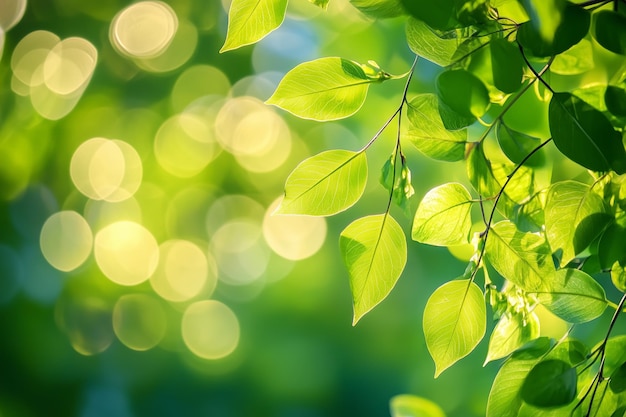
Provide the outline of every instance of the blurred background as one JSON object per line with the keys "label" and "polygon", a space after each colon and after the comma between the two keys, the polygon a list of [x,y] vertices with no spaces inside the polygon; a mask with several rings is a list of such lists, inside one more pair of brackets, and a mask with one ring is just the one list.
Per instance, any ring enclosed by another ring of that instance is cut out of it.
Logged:
{"label": "blurred background", "polygon": [[[264,104],[285,72],[301,62],[324,56],[338,56],[362,62],[372,59],[391,74],[407,72],[414,57],[406,46],[402,19],[372,22],[344,0],[332,0],[326,12],[303,0],[291,0],[284,25],[256,45],[219,55],[227,24],[228,0],[172,0],[168,2],[108,0],[2,0],[0,7],[0,315],[0,417],[61,416],[256,416],[294,417],[389,416],[389,398],[406,392],[438,402],[449,416],[482,416],[497,364],[482,368],[487,342],[483,341],[476,352],[434,380],[434,367],[424,344],[420,321],[427,297],[441,284],[462,274],[465,266],[446,250],[409,243],[409,264],[390,296],[353,328],[348,277],[338,250],[338,235],[354,218],[384,212],[388,197],[378,181],[380,167],[393,149],[395,125],[368,152],[370,171],[366,195],[354,208],[331,218],[272,216],[289,172],[306,157],[327,149],[360,149],[400,104],[404,80],[371,86],[367,102],[357,115],[343,122],[318,123],[302,120]],[[412,209],[427,190],[445,181],[466,181],[463,164],[433,163],[406,146],[416,191]],[[412,91],[431,91],[437,67],[420,61]],[[411,218],[394,207],[393,213],[410,237]]]}

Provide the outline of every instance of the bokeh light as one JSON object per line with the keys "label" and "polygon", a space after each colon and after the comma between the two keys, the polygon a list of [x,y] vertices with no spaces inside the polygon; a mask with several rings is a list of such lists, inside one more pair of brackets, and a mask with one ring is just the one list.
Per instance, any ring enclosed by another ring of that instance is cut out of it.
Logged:
{"label": "bokeh light", "polygon": [[160,258],[159,265],[150,279],[152,287],[156,293],[166,300],[176,302],[185,301],[196,296],[203,290],[203,295],[207,297],[211,295],[217,284],[217,268],[212,258],[208,258],[200,248],[191,242],[183,240],[170,240],[160,244]]}
{"label": "bokeh light", "polygon": [[46,259],[52,266],[61,271],[71,271],[77,268],[84,263],[91,252],[93,244],[93,235],[90,227],[86,220],[79,214],[74,211],[62,211],[54,214],[46,220],[41,230],[40,245],[42,253]]}
{"label": "bokeh light", "polygon": [[282,200],[282,196],[273,202],[267,209],[263,222],[263,235],[271,249],[279,255],[287,259],[294,260],[300,260],[311,256],[317,252],[322,246],[325,240],[327,229],[325,218],[321,217],[278,215],[273,215]]}
{"label": "bokeh light", "polygon": [[[41,30],[30,32],[30,33],[21,39],[15,47],[11,59],[11,68],[13,72],[13,76],[19,85],[25,86],[27,93],[30,87],[43,83],[43,73],[39,70],[44,63],[50,51],[60,42],[60,38],[52,32]],[[15,87],[13,92],[19,93],[24,91],[23,89],[16,91]]]}
{"label": "bokeh light", "polygon": [[86,196],[94,200],[121,201],[130,197],[136,192],[141,183],[143,172],[141,159],[133,147],[127,143],[119,140],[113,140],[102,138],[92,138],[82,143],[73,154],[70,165],[70,176],[77,189]]}
{"label": "bokeh light", "polygon": [[157,242],[153,235],[144,227],[136,223],[128,221],[121,221],[109,225],[100,230],[95,237],[94,252],[97,263],[104,275],[115,283],[126,286],[136,285],[146,281],[154,272],[159,262],[159,250]]}
{"label": "bokeh light", "polygon": [[227,305],[215,300],[206,300],[191,304],[186,310],[183,315],[181,328],[183,340],[190,351],[200,358],[215,360],[228,356],[235,350],[239,342],[240,334],[239,322],[234,312]]}
{"label": "bokeh light", "polygon": [[164,309],[157,299],[146,294],[126,294],[119,298],[113,310],[113,329],[118,339],[125,345],[131,349],[141,351],[150,349],[157,345],[164,337],[166,330],[166,317]]}
{"label": "bokeh light", "polygon": [[110,40],[115,49],[122,54],[135,58],[153,58],[163,53],[173,40],[178,26],[178,20],[175,12],[169,5],[158,1],[143,1],[131,5],[119,12],[114,18],[110,27]]}
{"label": "bokeh light", "polygon": [[24,15],[26,8],[27,4],[27,0],[3,0],[2,7],[0,7],[0,28],[3,32],[7,32],[17,24],[21,20]]}
{"label": "bokeh light", "polygon": [[54,46],[49,52],[43,64],[43,79],[46,86],[53,93],[64,96],[74,94],[78,92],[82,93],[85,87],[90,80],[95,69],[97,58],[97,50],[93,45],[84,39],[75,37],[65,39]]}
{"label": "bokeh light", "polygon": [[90,295],[82,295],[78,297],[66,297],[59,300],[55,307],[55,318],[58,326],[67,336],[74,350],[83,355],[89,356],[101,353],[108,349],[115,338],[112,325],[112,312],[110,307],[103,299]]}
{"label": "bokeh light", "polygon": [[171,108],[176,112],[182,111],[187,106],[196,100],[204,96],[216,95],[225,97],[229,93],[231,86],[229,79],[220,69],[210,65],[195,65],[186,69],[177,79],[173,87],[170,97]]}
{"label": "bokeh light", "polygon": [[153,72],[166,72],[174,70],[184,65],[192,56],[196,49],[198,41],[198,31],[191,23],[185,20],[181,20],[177,30],[169,46],[160,54],[152,58],[138,59],[133,60],[142,70]]}

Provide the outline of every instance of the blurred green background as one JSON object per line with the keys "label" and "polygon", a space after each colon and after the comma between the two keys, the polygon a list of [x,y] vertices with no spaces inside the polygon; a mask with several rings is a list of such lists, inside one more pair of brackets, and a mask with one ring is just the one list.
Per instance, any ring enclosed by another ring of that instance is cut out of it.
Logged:
{"label": "blurred green background", "polygon": [[[378,182],[378,171],[394,146],[393,126],[368,152],[370,175],[365,197],[352,209],[328,219],[270,216],[288,174],[303,158],[326,149],[360,149],[395,110],[401,98],[403,80],[371,87],[367,103],[356,116],[342,122],[320,123],[302,120],[263,105],[284,73],[300,62],[324,56],[340,56],[362,62],[374,59],[389,73],[406,73],[412,61],[401,20],[370,21],[343,0],[333,0],[325,13],[305,0],[292,0],[284,26],[256,45],[219,55],[226,32],[228,1],[184,0],[133,3],[120,0],[6,0],[0,3],[0,24],[4,29],[0,72],[0,417],[58,416],[274,416],[278,417],[387,416],[390,397],[407,392],[437,401],[449,416],[482,415],[497,363],[482,368],[487,343],[436,380],[420,328],[425,301],[437,286],[460,275],[466,267],[445,249],[409,244],[408,267],[390,296],[353,328],[348,278],[338,251],[338,233],[357,217],[384,212],[387,196]],[[463,164],[431,163],[406,145],[417,199],[440,182],[465,181]],[[420,61],[412,91],[430,91],[437,68]],[[411,219],[395,208],[393,213],[409,235]]]}

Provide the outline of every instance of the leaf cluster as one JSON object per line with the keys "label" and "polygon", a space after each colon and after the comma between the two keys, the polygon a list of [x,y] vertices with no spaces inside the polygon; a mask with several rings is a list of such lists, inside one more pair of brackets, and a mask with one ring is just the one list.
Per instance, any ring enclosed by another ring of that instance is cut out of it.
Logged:
{"label": "leaf cluster", "polygon": [[[284,197],[277,214],[328,216],[348,209],[358,202],[367,187],[369,146],[397,119],[396,142],[379,175],[380,183],[390,194],[382,212],[354,220],[340,235],[340,250],[348,271],[354,307],[353,325],[387,297],[401,275],[407,260],[407,241],[404,230],[389,212],[394,203],[412,216],[411,239],[424,244],[448,247],[466,245],[474,251],[464,272],[458,278],[442,284],[429,298],[423,313],[423,329],[428,350],[435,364],[435,377],[473,351],[488,332],[488,312],[495,318],[484,363],[504,359],[488,399],[487,416],[564,415],[622,415],[626,407],[626,364],[624,336],[611,336],[626,299],[624,294],[618,304],[609,300],[601,276],[609,274],[616,290],[626,292],[626,152],[624,146],[626,119],[626,8],[623,1],[595,0],[578,3],[561,0],[351,0],[352,5],[372,19],[404,19],[406,45],[416,56],[407,74],[390,75],[375,62],[359,63],[346,58],[328,57],[302,63],[287,73],[267,102],[302,118],[323,121],[342,119],[354,115],[365,102],[370,85],[405,78],[402,99],[379,130],[357,150],[330,150],[304,160],[287,178]],[[278,27],[286,14],[287,0],[234,0],[230,9],[228,31],[223,51],[254,43]],[[447,163],[464,164],[468,181],[442,183],[423,195],[414,213],[410,211],[409,200],[414,197],[409,162],[402,149],[409,144],[429,158]],[[422,58],[442,67],[432,93],[409,94],[415,63]],[[441,416],[442,410],[420,398],[397,397],[392,400],[392,414]],[[535,310],[540,305],[570,325],[570,332],[558,341],[540,336],[541,322]],[[603,339],[590,348],[591,341],[573,338],[573,329],[590,322],[602,322],[606,308],[614,310]],[[521,107],[529,119],[547,117],[549,136],[510,118]],[[550,172],[564,161],[575,167],[573,177],[551,182]],[[329,0],[312,0],[325,10]]]}

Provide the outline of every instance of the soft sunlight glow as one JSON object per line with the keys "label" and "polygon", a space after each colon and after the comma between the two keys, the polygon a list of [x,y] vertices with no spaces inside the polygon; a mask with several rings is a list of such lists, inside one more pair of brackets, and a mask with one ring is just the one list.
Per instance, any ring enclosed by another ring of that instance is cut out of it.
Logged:
{"label": "soft sunlight glow", "polygon": [[143,1],[128,6],[115,16],[110,27],[110,39],[113,46],[121,53],[133,58],[153,58],[163,53],[171,43],[178,28],[178,19],[173,9],[165,3],[156,1]]}
{"label": "soft sunlight glow", "polygon": [[270,248],[279,255],[287,259],[294,260],[304,259],[313,255],[321,248],[325,240],[327,229],[326,220],[322,217],[278,215],[272,215],[282,200],[282,196],[273,202],[267,209],[263,222],[263,235]]}
{"label": "soft sunlight glow", "polygon": [[25,12],[27,4],[27,0],[3,0],[0,9],[0,29],[5,32],[9,31],[12,28],[21,20]]}
{"label": "soft sunlight glow", "polygon": [[157,161],[167,172],[180,177],[192,177],[201,172],[221,151],[219,144],[215,141],[212,126],[208,124],[206,119],[192,114],[183,113],[167,119],[160,127],[154,142],[154,150]]}
{"label": "soft sunlight glow", "polygon": [[196,49],[198,41],[198,32],[194,25],[185,20],[181,20],[177,30],[169,46],[162,53],[155,57],[146,59],[135,59],[134,62],[141,68],[147,71],[154,72],[166,72],[174,70],[185,64],[192,56]]}
{"label": "soft sunlight glow", "polygon": [[250,197],[243,195],[227,195],[220,198],[213,203],[209,209],[206,216],[206,228],[210,237],[221,227],[229,221],[240,219],[247,219],[247,220],[260,223],[262,221],[265,211],[264,207],[259,203]]}
{"label": "soft sunlight glow", "polygon": [[11,59],[11,68],[13,72],[13,76],[23,85],[30,87],[43,83],[43,75],[42,71],[38,71],[45,61],[50,51],[60,42],[60,38],[53,33],[42,30],[38,30],[30,33],[20,40],[13,51]]}
{"label": "soft sunlight glow", "polygon": [[181,111],[195,100],[208,95],[226,96],[231,88],[230,82],[227,76],[219,69],[213,66],[207,65],[195,65],[185,70],[177,79],[170,95],[170,101],[172,109],[176,112]]}
{"label": "soft sunlight glow", "polygon": [[74,211],[62,211],[54,214],[46,220],[42,228],[40,238],[40,244],[41,250],[45,258],[52,266],[61,271],[71,271],[83,264],[91,252],[93,244],[93,235],[88,223],[81,215]]}
{"label": "soft sunlight glow", "polygon": [[217,283],[217,269],[213,259],[208,260],[203,251],[193,243],[183,240],[169,240],[160,245],[160,258],[159,265],[150,280],[152,287],[158,295],[169,301],[178,302],[187,300],[196,296],[204,289],[204,296],[210,296],[213,292]]}
{"label": "soft sunlight glow", "polygon": [[95,259],[102,272],[112,281],[118,284],[128,286],[140,284],[145,281],[154,273],[159,261],[159,249],[155,238],[147,229],[136,223],[128,221],[120,221],[105,227],[96,234],[94,249]]}
{"label": "soft sunlight glow", "polygon": [[136,198],[132,197],[120,202],[110,202],[102,200],[95,200],[89,199],[85,204],[83,212],[85,218],[93,230],[99,230],[108,225],[123,220],[131,221],[138,223],[142,223],[142,210]]}
{"label": "soft sunlight glow", "polygon": [[74,153],[70,165],[70,174],[76,188],[87,197],[96,200],[103,200],[115,202],[124,200],[132,196],[140,186],[143,173],[142,162],[136,150],[130,145],[123,141],[100,138],[93,138],[80,145]]}
{"label": "soft sunlight glow", "polygon": [[225,357],[232,353],[239,343],[240,331],[239,323],[236,315],[227,305],[215,300],[207,300],[194,303],[188,307],[183,316],[182,323],[182,337],[188,348],[196,355],[201,358],[214,360]]}
{"label": "soft sunlight glow", "polygon": [[54,46],[49,52],[43,65],[43,77],[46,87],[52,92],[61,95],[68,95],[77,93],[81,94],[89,82],[95,69],[98,54],[96,48],[90,43],[84,39],[75,37],[65,39]]}
{"label": "soft sunlight glow", "polygon": [[129,294],[121,296],[115,305],[113,312],[113,329],[118,339],[125,345],[131,349],[139,351],[144,351],[152,348],[158,344],[164,337],[166,330],[166,317],[164,309],[160,302],[156,299],[146,294]]}

